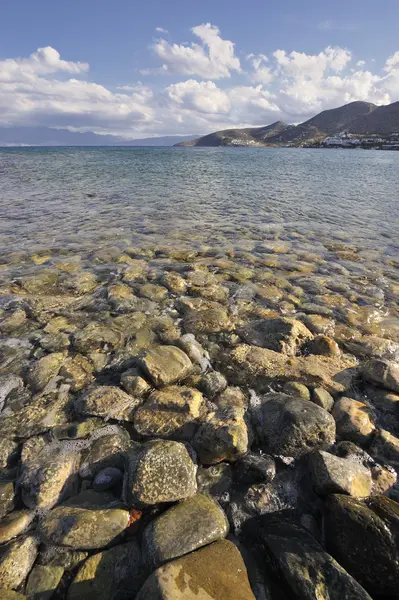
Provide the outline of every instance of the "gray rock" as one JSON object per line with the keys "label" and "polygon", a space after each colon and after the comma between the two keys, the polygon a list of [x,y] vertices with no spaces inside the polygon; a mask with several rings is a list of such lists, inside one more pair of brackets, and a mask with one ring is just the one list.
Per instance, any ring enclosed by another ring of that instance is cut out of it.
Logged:
{"label": "gray rock", "polygon": [[143,537],[143,552],[145,560],[153,569],[168,561],[181,556],[219,539],[226,537],[229,528],[227,518],[218,503],[207,495],[199,494],[177,504],[155,519],[146,527]]}
{"label": "gray rock", "polygon": [[35,537],[29,535],[18,538],[14,541],[8,543],[1,547],[0,556],[0,586],[9,589],[14,589],[19,587],[24,581],[31,569],[36,559],[38,542]]}
{"label": "gray rock", "polygon": [[259,415],[258,433],[262,449],[271,454],[287,456],[296,458],[311,451],[315,448],[330,446],[335,440],[335,422],[332,416],[323,409],[311,402],[279,393],[273,393],[264,396]]}
{"label": "gray rock", "polygon": [[288,598],[300,598],[306,600],[370,600],[369,594],[334,560],[310,534],[305,528],[298,524],[274,515],[264,515],[248,522],[244,529],[245,534],[252,549],[257,555],[259,561],[263,559],[265,566],[273,565],[280,579],[285,582],[289,589]]}
{"label": "gray rock", "polygon": [[248,407],[248,403],[247,399],[242,391],[239,387],[233,387],[229,386],[214,399],[214,402],[220,410],[221,409],[235,407],[240,408],[246,410]]}
{"label": "gray rock", "polygon": [[35,600],[49,600],[54,594],[60,582],[64,572],[64,568],[57,566],[49,566],[35,565],[32,570],[29,576],[26,588],[26,592],[29,598],[33,598]]}
{"label": "gray rock", "polygon": [[146,381],[140,374],[137,368],[132,368],[122,373],[121,378],[121,384],[127,393],[133,396],[138,397],[142,397],[146,395],[151,389],[150,385]]}
{"label": "gray rock", "polygon": [[233,482],[232,469],[230,465],[225,463],[220,463],[207,468],[199,467],[197,474],[197,480],[198,490],[200,493],[209,494],[219,500],[226,492],[228,492]]}
{"label": "gray rock", "polygon": [[365,403],[350,398],[344,397],[336,402],[332,410],[332,415],[336,421],[337,437],[342,440],[347,440],[359,444],[365,444],[369,442],[376,428],[374,423],[374,419],[370,409]]}
{"label": "gray rock", "polygon": [[78,354],[74,356],[66,358],[61,367],[59,373],[71,387],[71,391],[79,391],[91,383],[94,377],[93,376],[94,366],[85,356]]}
{"label": "gray rock", "polygon": [[334,403],[334,399],[330,393],[321,387],[317,387],[312,390],[311,401],[329,412],[332,410]]}
{"label": "gray rock", "polygon": [[271,319],[259,320],[252,323],[239,329],[239,335],[246,343],[265,348],[291,356],[295,356],[305,342],[312,339],[313,335],[302,322],[294,319],[286,318],[273,318]]}
{"label": "gray rock", "polygon": [[28,383],[33,392],[38,392],[44,389],[53,377],[57,376],[63,363],[67,356],[67,352],[59,352],[57,353],[53,353],[43,357],[34,363],[31,363],[27,378]]}
{"label": "gray rock", "polygon": [[348,351],[358,356],[392,360],[399,360],[399,343],[395,342],[391,340],[374,336],[363,336],[362,338],[343,342],[343,344]]}
{"label": "gray rock", "polygon": [[175,346],[160,346],[153,349],[146,351],[143,356],[139,358],[139,366],[149,377],[156,387],[161,387],[175,383],[183,379],[189,374],[192,369],[192,363],[188,356],[181,350]]}
{"label": "gray rock", "polygon": [[237,483],[245,485],[247,484],[266,483],[270,482],[274,479],[276,472],[276,467],[274,459],[270,456],[266,455],[261,455],[253,453],[249,453],[237,461],[234,466],[234,478]]}
{"label": "gray rock", "polygon": [[362,370],[362,375],[365,380],[382,387],[395,392],[399,392],[399,364],[391,361],[380,359],[372,359],[365,364]]}
{"label": "gray rock", "polygon": [[7,470],[12,468],[16,465],[18,458],[18,450],[19,444],[15,440],[3,437],[0,441],[0,471],[7,472]]}
{"label": "gray rock", "polygon": [[75,335],[73,343],[76,350],[83,354],[89,354],[93,352],[104,350],[111,351],[123,345],[124,337],[122,332],[100,323],[91,322],[82,330]]}
{"label": "gray rock", "polygon": [[93,489],[96,491],[102,491],[107,490],[114,487],[118,485],[122,482],[123,476],[121,470],[114,467],[108,467],[98,472],[94,480],[93,485]]}
{"label": "gray rock", "polygon": [[88,557],[88,552],[77,551],[65,547],[53,545],[42,545],[40,551],[37,561],[37,564],[48,566],[53,566],[62,567],[66,572],[76,568],[80,564]]}
{"label": "gray rock", "polygon": [[77,414],[88,416],[96,416],[109,419],[128,421],[133,421],[135,411],[142,402],[142,398],[135,398],[115,386],[92,386],[85,390],[76,400],[74,406]]}
{"label": "gray rock", "polygon": [[203,394],[210,399],[212,399],[223,391],[227,386],[227,381],[225,377],[220,373],[216,371],[212,371],[201,376],[198,387]]}
{"label": "gray rock", "polygon": [[185,445],[179,442],[163,440],[154,440],[131,450],[128,455],[125,489],[126,498],[129,505],[149,506],[164,502],[172,502],[186,498],[195,494],[197,489],[196,478],[197,467],[193,461]]}
{"label": "gray rock", "polygon": [[201,463],[206,464],[215,464],[219,462],[226,461],[232,462],[247,452],[250,444],[250,435],[244,417],[244,410],[233,406],[232,407],[217,410],[208,414],[204,422],[198,430],[192,441],[193,446],[199,456]]}
{"label": "gray rock", "polygon": [[[108,430],[104,427],[104,435],[100,436],[92,442],[88,453],[81,465],[80,470],[80,476],[85,479],[91,479],[96,476],[99,472],[108,467],[113,467],[123,471],[128,450],[131,448],[131,441],[128,433],[123,427],[117,427],[114,433],[105,434]],[[101,433],[100,429],[97,435]]]}
{"label": "gray rock", "polygon": [[399,574],[399,546],[398,542],[399,522],[399,504],[383,496],[372,497],[361,500],[341,495],[328,496],[325,508],[324,526],[327,549],[353,577],[357,579],[373,596],[396,597]]}
{"label": "gray rock", "polygon": [[3,517],[0,522],[0,544],[7,542],[25,532],[34,520],[36,514],[32,511],[24,510],[16,510]]}
{"label": "gray rock", "polygon": [[93,509],[72,506],[59,506],[46,514],[40,523],[38,530],[43,543],[66,546],[73,549],[87,550],[103,548],[117,539],[120,534],[127,528],[129,520],[129,511],[117,508]]}
{"label": "gray rock", "polygon": [[246,568],[238,549],[232,542],[225,540],[220,540],[200,550],[173,561],[157,569],[147,580],[137,595],[136,600],[206,600],[255,600],[248,579]]}
{"label": "gray rock", "polygon": [[304,385],[300,383],[294,382],[287,382],[283,388],[284,393],[300,398],[304,400],[311,400],[309,389]]}
{"label": "gray rock", "polygon": [[319,495],[338,494],[347,494],[352,496],[361,497],[367,496],[371,493],[372,485],[372,479],[370,470],[366,468],[359,462],[355,460],[341,458],[320,450],[315,452],[311,455],[309,463],[312,481],[316,491]]}

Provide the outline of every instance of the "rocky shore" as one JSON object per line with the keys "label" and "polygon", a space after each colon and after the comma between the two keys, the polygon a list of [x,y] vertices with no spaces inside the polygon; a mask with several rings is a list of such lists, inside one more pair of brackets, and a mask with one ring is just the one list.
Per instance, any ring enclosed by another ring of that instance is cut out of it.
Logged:
{"label": "rocky shore", "polygon": [[0,267],[0,596],[1,600],[254,600],[356,600],[397,598],[399,579],[399,488],[396,477],[399,466],[399,346],[397,265],[390,258],[378,274],[364,265],[356,247],[332,242],[326,256],[309,249],[294,254],[287,240],[274,240],[233,251],[153,248],[103,248],[84,259],[75,253],[10,254]]}

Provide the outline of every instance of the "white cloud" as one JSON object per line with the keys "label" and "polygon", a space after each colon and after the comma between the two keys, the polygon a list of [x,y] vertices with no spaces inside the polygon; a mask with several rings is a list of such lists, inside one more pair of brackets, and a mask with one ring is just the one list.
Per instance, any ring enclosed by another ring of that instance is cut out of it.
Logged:
{"label": "white cloud", "polygon": [[170,74],[197,75],[204,78],[217,79],[231,76],[231,71],[240,71],[240,62],[234,52],[234,45],[231,41],[222,39],[218,28],[208,23],[191,28],[192,33],[201,40],[202,44],[193,43],[191,46],[175,44],[171,44],[163,39],[156,42],[153,47],[154,52],[163,62],[161,73]]}
{"label": "white cloud", "polygon": [[169,33],[168,30],[161,27],[156,27],[155,30],[160,33],[168,34]]}
{"label": "white cloud", "polygon": [[250,79],[253,83],[269,84],[274,79],[274,75],[271,69],[268,65],[269,61],[268,57],[263,54],[251,54],[246,57],[251,63],[253,70],[249,75]]}
{"label": "white cloud", "polygon": [[39,49],[27,58],[7,59],[0,62],[0,81],[9,81],[20,80],[28,81],[33,79],[38,76],[43,76],[62,71],[67,73],[76,75],[86,72],[90,66],[86,63],[74,62],[62,60],[58,51],[51,47],[47,46]]}
{"label": "white cloud", "polygon": [[359,60],[356,64],[357,67],[361,67],[365,66],[366,62],[363,60]]}
{"label": "white cloud", "polygon": [[317,24],[317,29],[328,31],[338,30],[339,31],[354,31],[359,29],[359,25],[354,23],[336,23],[331,20],[327,20]]}

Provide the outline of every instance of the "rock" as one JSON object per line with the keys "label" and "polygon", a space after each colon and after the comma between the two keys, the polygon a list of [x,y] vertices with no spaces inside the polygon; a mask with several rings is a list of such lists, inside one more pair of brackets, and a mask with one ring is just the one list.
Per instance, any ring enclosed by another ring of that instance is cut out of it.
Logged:
{"label": "rock", "polygon": [[93,555],[85,561],[77,573],[68,590],[67,600],[112,600],[118,598],[134,597],[143,580],[143,574],[140,549],[136,541],[132,541]]}
{"label": "rock", "polygon": [[35,565],[32,570],[29,576],[26,588],[26,592],[29,598],[33,598],[35,600],[50,600],[54,594],[60,582],[64,572],[63,567]]}
{"label": "rock", "polygon": [[4,517],[8,513],[13,510],[14,506],[14,496],[15,498],[14,483],[11,481],[0,481],[0,518]]}
{"label": "rock", "polygon": [[0,596],[2,600],[27,600],[26,596],[13,591],[1,587],[0,590]]}
{"label": "rock", "polygon": [[273,454],[294,457],[296,458],[305,454],[316,448],[330,446],[335,440],[335,423],[333,417],[323,409],[311,402],[296,398],[280,393],[273,393],[264,395],[258,418],[258,434],[263,451]]}
{"label": "rock", "polygon": [[201,345],[195,338],[194,334],[185,334],[176,341],[176,345],[183,350],[194,364],[198,364],[201,368],[201,370],[205,370],[210,366],[208,353],[204,349]]}
{"label": "rock", "polygon": [[248,432],[247,425],[244,419],[244,410],[233,406],[229,408],[220,409],[207,415],[205,421],[198,430],[193,439],[192,444],[199,456],[200,462],[204,464],[215,464],[219,462],[226,461],[231,462],[244,455],[248,450],[250,441]]}
{"label": "rock", "polygon": [[182,556],[214,541],[226,537],[229,529],[227,518],[217,502],[208,496],[201,494],[196,495],[172,507],[147,525],[143,535],[143,553],[146,563],[155,568],[168,561]]}
{"label": "rock", "polygon": [[127,285],[121,283],[117,283],[108,287],[107,292],[107,297],[110,304],[112,308],[116,311],[129,311],[133,310],[137,303],[137,298],[134,294],[132,288]]}
{"label": "rock", "polygon": [[59,440],[77,440],[91,436],[93,433],[104,427],[104,423],[103,419],[95,417],[83,418],[81,419],[83,420],[70,422],[63,425],[57,426],[52,429],[52,433],[53,437]]}
{"label": "rock", "polygon": [[[112,433],[107,433],[108,430],[104,428],[104,434],[94,440],[90,447],[89,452],[80,468],[80,476],[85,479],[90,479],[94,477],[101,471],[106,468],[111,467],[123,470],[127,453],[131,445],[130,437],[127,431],[121,427],[115,427]],[[101,431],[99,429],[99,436]]]}
{"label": "rock", "polygon": [[207,494],[219,499],[229,490],[233,482],[232,475],[232,469],[230,465],[225,463],[220,463],[207,468],[199,467],[197,474],[197,480],[198,490],[200,493]]}
{"label": "rock", "polygon": [[31,509],[49,510],[54,506],[71,494],[76,484],[76,479],[80,461],[80,456],[78,452],[70,451],[68,442],[56,442],[45,447],[38,455],[23,463],[19,483],[22,489],[22,498],[25,505]]}
{"label": "rock", "polygon": [[322,387],[334,394],[344,392],[351,384],[356,363],[355,359],[340,359],[313,355],[291,358],[284,354],[268,349],[245,345],[237,345],[228,356],[229,368],[228,380],[230,384],[247,386],[261,393],[269,391],[269,385],[282,384],[293,380],[310,387]]}
{"label": "rock", "polygon": [[89,550],[102,548],[115,541],[122,532],[127,528],[129,520],[129,512],[118,508],[92,509],[73,506],[58,506],[45,515],[39,526],[38,530],[43,543],[66,546],[73,549]]}
{"label": "rock", "polygon": [[371,469],[371,473],[373,482],[372,495],[381,495],[388,494],[397,481],[397,474],[393,468],[376,465]]}
{"label": "rock", "polygon": [[185,280],[178,273],[174,272],[166,272],[163,276],[161,282],[168,290],[174,294],[179,295],[184,295],[187,288],[187,284]]}
{"label": "rock", "polygon": [[203,396],[198,390],[183,386],[170,386],[161,390],[153,392],[145,404],[137,410],[134,421],[135,430],[139,435],[166,439],[185,440],[190,441],[196,432],[200,418],[205,414],[205,406]]}
{"label": "rock", "polygon": [[323,451],[318,450],[311,455],[309,463],[311,476],[315,490],[319,495],[338,494],[346,494],[357,497],[363,497],[367,496],[371,493],[372,485],[372,480],[370,471],[357,461],[338,457]]}
{"label": "rock", "polygon": [[373,438],[372,443],[370,448],[370,452],[374,457],[383,462],[386,462],[394,467],[394,468],[399,469],[399,439],[384,429],[379,429]]}
{"label": "rock", "polygon": [[55,566],[62,567],[65,571],[69,571],[73,569],[83,562],[88,556],[88,552],[75,551],[61,546],[50,545],[48,546],[42,545],[40,551],[37,563],[46,566]]}
{"label": "rock", "polygon": [[31,569],[36,559],[38,542],[34,536],[28,535],[20,537],[16,540],[8,543],[1,547],[0,554],[0,586],[9,589],[14,589],[21,586]]}
{"label": "rock", "polygon": [[158,285],[148,283],[141,287],[139,292],[142,297],[146,298],[155,302],[160,302],[166,299],[168,295],[168,291],[165,287]]}
{"label": "rock", "polygon": [[312,334],[302,322],[294,319],[286,318],[270,318],[272,319],[260,320],[250,323],[239,330],[239,335],[246,343],[268,349],[291,356],[295,356],[299,351],[302,345],[313,338]]}
{"label": "rock", "polygon": [[27,510],[16,510],[3,517],[0,522],[0,544],[2,544],[25,532],[35,518],[35,513]]}
{"label": "rock", "polygon": [[329,412],[332,410],[334,403],[334,399],[331,394],[321,387],[317,387],[312,390],[311,401]]}
{"label": "rock", "polygon": [[197,489],[196,478],[197,467],[194,463],[185,445],[179,442],[163,440],[154,440],[131,450],[128,455],[127,474],[125,489],[127,500],[130,505],[149,506],[164,502],[172,502],[186,498],[195,494]]}
{"label": "rock", "polygon": [[212,399],[219,394],[225,390],[227,386],[227,381],[225,377],[220,373],[216,371],[212,371],[203,375],[202,375],[199,381],[198,388],[204,395],[210,399]]}
{"label": "rock", "polygon": [[284,393],[300,398],[304,400],[310,400],[310,394],[309,390],[305,385],[295,382],[287,382],[283,388]]}
{"label": "rock", "polygon": [[365,364],[362,370],[363,379],[374,384],[395,392],[399,392],[399,364],[391,361],[380,359],[372,359]]}
{"label": "rock", "polygon": [[357,579],[372,595],[394,597],[397,592],[397,586],[399,575],[398,535],[399,531],[399,504],[383,496],[373,497],[361,500],[341,495],[334,495],[328,497],[325,507],[325,514],[324,525],[327,549],[353,577]]}
{"label": "rock", "polygon": [[395,342],[391,340],[374,336],[364,336],[358,339],[345,341],[343,344],[347,350],[351,353],[359,356],[398,361],[399,359],[399,343]]}
{"label": "rock", "polygon": [[276,570],[280,581],[285,582],[288,589],[287,598],[300,598],[304,600],[356,600],[372,600],[366,591],[334,560],[310,534],[303,526],[274,514],[266,514],[248,522],[243,529],[253,552],[258,556],[258,562],[269,568]]}
{"label": "rock", "polygon": [[4,438],[0,438],[0,474],[2,470],[5,472],[15,466],[18,459],[18,452],[19,444],[15,440],[3,437]]}
{"label": "rock", "polygon": [[65,360],[67,355],[63,352],[57,352],[48,355],[31,364],[29,370],[27,378],[27,382],[33,392],[38,392],[43,390],[53,377],[57,376],[63,363]]}
{"label": "rock", "polygon": [[188,333],[199,334],[209,334],[232,330],[234,326],[226,310],[222,307],[218,308],[211,308],[204,310],[197,311],[191,310],[185,317],[183,321],[184,330]]}
{"label": "rock", "polygon": [[192,363],[188,356],[181,350],[174,346],[160,346],[145,352],[143,356],[139,359],[139,365],[142,369],[150,378],[156,387],[161,387],[175,383],[179,381],[188,375],[192,369]]}
{"label": "rock", "polygon": [[121,384],[127,393],[133,396],[138,397],[142,397],[146,395],[151,389],[150,385],[146,382],[144,378],[140,376],[139,372],[136,368],[132,368],[122,373],[121,378]]}
{"label": "rock", "polygon": [[123,476],[122,471],[114,467],[108,467],[98,472],[94,480],[93,485],[93,489],[100,492],[114,487],[118,485],[122,482]]}
{"label": "rock", "polygon": [[255,600],[248,579],[245,565],[237,548],[231,541],[221,540],[196,552],[173,561],[159,568],[149,577],[136,597],[136,600],[190,600]]}
{"label": "rock", "polygon": [[94,368],[91,362],[83,355],[78,354],[73,357],[66,358],[61,367],[59,373],[71,387],[71,391],[79,391],[91,383],[93,379],[93,374]]}
{"label": "rock", "polygon": [[88,354],[99,351],[111,351],[116,349],[123,345],[124,341],[124,337],[122,332],[100,323],[95,322],[91,322],[82,330],[77,333],[74,337],[73,344],[76,351],[84,354]]}
{"label": "rock", "polygon": [[234,468],[234,478],[237,483],[245,485],[252,485],[258,483],[268,483],[272,481],[276,474],[276,467],[274,459],[267,455],[261,455],[253,453],[249,453],[236,461]]}
{"label": "rock", "polygon": [[336,422],[337,432],[337,437],[344,440],[352,441],[355,443],[363,444],[369,441],[372,435],[375,430],[375,426],[371,414],[371,412],[367,405],[354,399],[344,397],[336,402],[332,410],[332,414]]}
{"label": "rock", "polygon": [[228,387],[213,400],[219,409],[229,408],[233,407],[240,408],[244,410],[248,409],[248,402],[244,394],[239,387]]}
{"label": "rock", "polygon": [[127,421],[133,421],[134,412],[142,402],[141,398],[136,398],[127,394],[119,388],[115,386],[98,386],[94,385],[83,391],[79,397],[75,400],[74,407],[77,414],[88,416],[96,416],[109,419]]}

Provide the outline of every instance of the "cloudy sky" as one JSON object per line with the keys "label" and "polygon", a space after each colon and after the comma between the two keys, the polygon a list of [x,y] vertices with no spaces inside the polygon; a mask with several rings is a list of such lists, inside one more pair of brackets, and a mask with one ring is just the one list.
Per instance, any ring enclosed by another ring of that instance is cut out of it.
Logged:
{"label": "cloudy sky", "polygon": [[399,100],[399,0],[335,0],[331,2],[316,0],[200,0],[0,0],[0,125],[41,125],[133,137],[174,134],[199,134],[234,126],[265,125],[281,119],[293,123],[304,121],[320,111],[356,100],[385,104]]}

